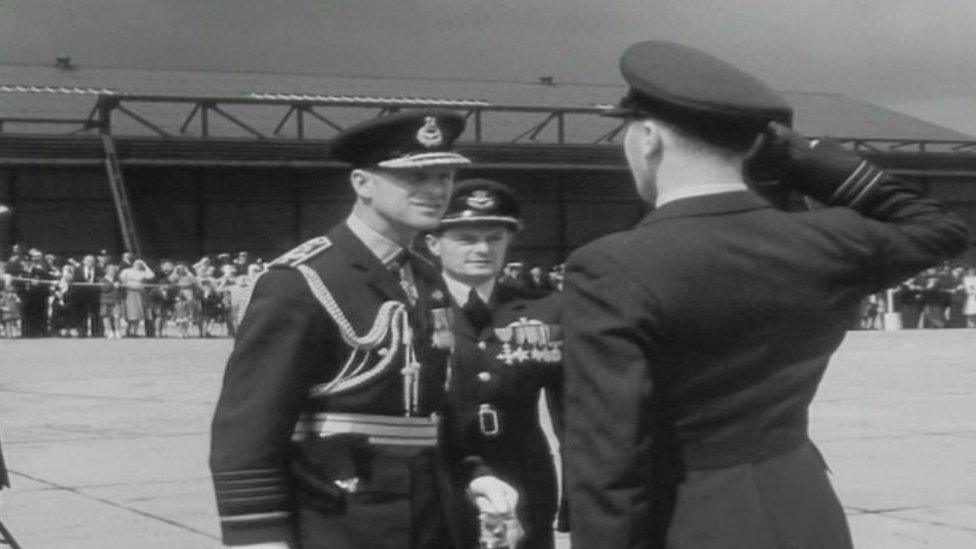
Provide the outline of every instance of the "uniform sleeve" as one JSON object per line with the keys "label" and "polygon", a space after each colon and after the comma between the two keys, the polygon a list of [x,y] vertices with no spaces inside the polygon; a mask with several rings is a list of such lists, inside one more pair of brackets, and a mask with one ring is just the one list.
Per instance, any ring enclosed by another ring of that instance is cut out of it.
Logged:
{"label": "uniform sleeve", "polygon": [[649,335],[654,328],[652,319],[647,316],[648,300],[634,281],[606,255],[598,254],[593,247],[582,249],[571,257],[567,266],[566,290],[563,314],[565,330],[565,436],[563,448],[566,463],[573,546],[613,549],[636,546],[638,540],[646,539],[652,499],[650,473],[654,440],[651,426],[655,423],[654,389],[648,357]]}
{"label": "uniform sleeve", "polygon": [[291,436],[309,385],[312,368],[324,355],[323,345],[328,345],[326,317],[312,297],[299,273],[291,270],[273,269],[258,280],[251,301],[239,329],[234,349],[228,361],[212,427],[210,466],[212,471],[224,543],[236,545],[275,541],[294,542],[293,502],[288,469]]}
{"label": "uniform sleeve", "polygon": [[[880,288],[885,288],[898,283],[914,273],[951,258],[965,250],[970,241],[966,224],[938,201],[924,198],[921,193],[909,185],[880,171],[876,176],[877,183],[860,191],[859,199],[850,202],[850,206],[874,222],[872,233],[880,249],[877,280]],[[839,192],[834,195],[842,198],[836,202],[843,203],[843,195]]]}

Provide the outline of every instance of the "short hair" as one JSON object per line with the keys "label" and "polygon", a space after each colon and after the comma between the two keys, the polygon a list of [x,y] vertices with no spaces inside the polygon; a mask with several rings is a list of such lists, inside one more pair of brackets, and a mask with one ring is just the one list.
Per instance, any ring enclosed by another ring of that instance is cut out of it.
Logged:
{"label": "short hair", "polygon": [[709,148],[725,154],[742,155],[750,150],[759,134],[765,129],[764,123],[711,115],[706,115],[690,112],[661,112],[659,113],[649,113],[647,117],[663,123],[672,130],[674,134],[692,148]]}

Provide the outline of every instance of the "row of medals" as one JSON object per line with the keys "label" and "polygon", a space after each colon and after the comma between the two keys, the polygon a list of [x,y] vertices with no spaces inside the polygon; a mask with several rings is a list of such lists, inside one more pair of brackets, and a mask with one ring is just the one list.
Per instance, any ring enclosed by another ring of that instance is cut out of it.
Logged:
{"label": "row of medals", "polygon": [[562,362],[562,341],[561,326],[546,324],[536,320],[531,320],[524,317],[504,327],[494,328],[495,335],[502,343],[502,351],[495,357],[508,365],[519,364],[527,361],[547,363],[551,364]]}

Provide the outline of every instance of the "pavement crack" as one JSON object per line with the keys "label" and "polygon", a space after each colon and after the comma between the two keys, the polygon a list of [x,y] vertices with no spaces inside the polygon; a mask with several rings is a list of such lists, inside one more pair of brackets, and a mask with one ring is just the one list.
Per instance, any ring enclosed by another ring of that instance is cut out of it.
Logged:
{"label": "pavement crack", "polygon": [[20,472],[10,471],[10,472],[37,483],[45,485],[52,489],[69,492],[92,501],[95,501],[113,507],[120,509],[176,527],[183,530],[203,536],[210,539],[219,540],[220,538],[209,533],[194,528],[173,520],[104,498],[99,497],[88,494],[76,488],[63,485]]}
{"label": "pavement crack", "polygon": [[927,504],[926,506],[910,506],[880,509],[866,509],[855,507],[847,507],[858,512],[857,515],[874,515],[883,516],[887,518],[908,522],[942,527],[957,530],[971,532],[976,532],[976,528],[964,526],[920,518],[902,516],[891,513],[919,510],[933,507]]}
{"label": "pavement crack", "polygon": [[5,387],[0,392],[43,396],[48,397],[62,397],[114,401],[154,403],[165,403],[196,404],[212,406],[213,401],[183,400],[170,400],[158,398],[130,397],[107,395],[95,395],[80,393],[60,393],[32,390],[20,389],[16,389]]}

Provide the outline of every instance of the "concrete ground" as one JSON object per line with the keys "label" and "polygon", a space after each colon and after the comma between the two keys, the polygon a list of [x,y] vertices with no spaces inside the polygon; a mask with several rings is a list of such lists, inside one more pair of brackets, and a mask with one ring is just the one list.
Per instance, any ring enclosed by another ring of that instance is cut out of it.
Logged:
{"label": "concrete ground", "polygon": [[[26,549],[203,548],[219,546],[216,514],[207,466],[208,428],[230,340],[70,340],[0,341],[0,420],[3,430],[3,449],[12,472],[13,489],[2,491],[2,519]],[[846,508],[858,548],[976,548],[976,330],[853,332],[829,370],[813,409],[813,435],[833,469],[833,481]]]}

